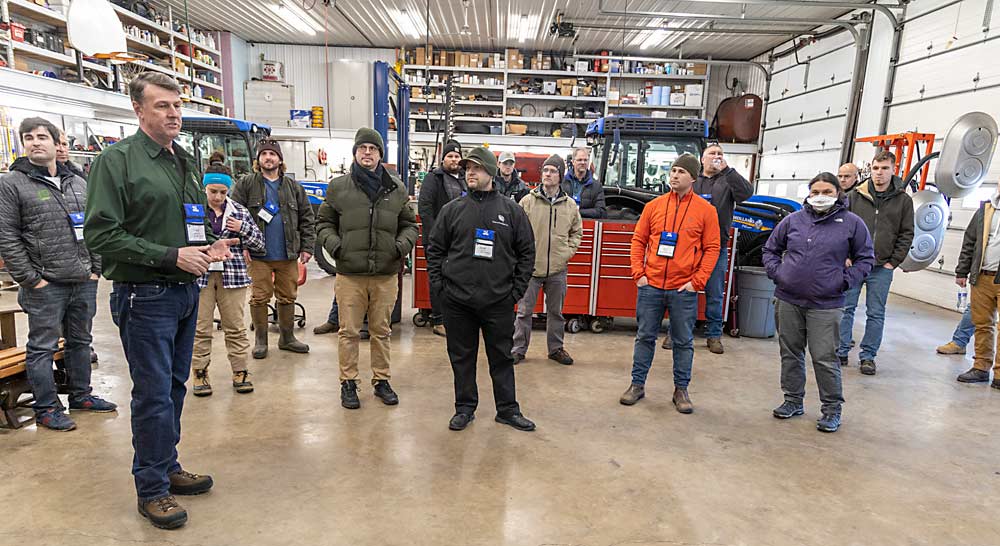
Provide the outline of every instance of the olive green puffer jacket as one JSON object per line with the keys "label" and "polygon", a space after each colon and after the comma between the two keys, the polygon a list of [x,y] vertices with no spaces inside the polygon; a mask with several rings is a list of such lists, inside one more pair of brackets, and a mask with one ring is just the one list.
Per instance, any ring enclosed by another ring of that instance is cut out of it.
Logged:
{"label": "olive green puffer jacket", "polygon": [[409,254],[415,243],[418,231],[415,214],[409,203],[409,196],[403,183],[393,174],[383,168],[382,185],[373,201],[349,173],[330,181],[325,201],[318,210],[317,234],[319,242],[335,258],[337,274],[371,276],[395,274],[400,270],[402,258]]}

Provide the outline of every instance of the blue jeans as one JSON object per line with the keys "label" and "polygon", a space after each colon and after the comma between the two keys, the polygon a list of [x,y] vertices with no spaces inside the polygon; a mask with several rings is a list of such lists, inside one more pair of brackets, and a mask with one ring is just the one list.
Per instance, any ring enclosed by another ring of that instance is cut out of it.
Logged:
{"label": "blue jeans", "polygon": [[972,321],[971,310],[971,305],[969,305],[964,312],[960,321],[953,334],[952,342],[961,347],[966,347],[973,336],[975,331],[975,326]]}
{"label": "blue jeans", "polygon": [[725,289],[725,275],[728,269],[727,251],[724,245],[720,250],[720,254],[715,267],[705,287],[706,302],[705,313],[706,320],[705,333],[707,338],[720,338],[723,331],[725,317],[723,317]]}
{"label": "blue jeans", "polygon": [[334,299],[330,310],[328,316],[327,322],[334,324],[339,324],[339,308],[336,299]]}
{"label": "blue jeans", "polygon": [[632,384],[644,385],[654,356],[656,340],[665,311],[669,311],[670,320],[669,325],[671,337],[673,341],[673,363],[674,385],[679,388],[686,388],[690,382],[693,359],[693,332],[697,311],[697,293],[672,290],[664,290],[648,285],[638,289],[636,308],[636,314],[638,329],[634,345],[632,376]]}
{"label": "blue jeans", "polygon": [[27,314],[29,327],[26,349],[26,370],[35,401],[33,408],[36,414],[55,409],[60,411],[64,409],[58,397],[53,374],[53,355],[58,349],[59,337],[65,338],[64,359],[70,391],[70,402],[91,394],[91,370],[90,353],[92,322],[96,312],[97,281],[88,281],[78,283],[60,283],[52,282],[42,288],[21,288],[18,293],[18,303]]}
{"label": "blue jeans", "polygon": [[850,350],[855,311],[859,298],[862,285],[866,286],[866,312],[867,318],[864,335],[861,342],[859,360],[874,360],[882,341],[885,315],[885,310],[894,271],[877,265],[864,281],[855,288],[847,291],[844,312],[840,327],[840,342],[837,352],[837,356],[847,356]]}
{"label": "blue jeans", "polygon": [[139,501],[143,502],[169,495],[169,475],[182,469],[177,460],[176,446],[180,439],[180,421],[190,368],[198,313],[199,289],[195,283],[115,283],[110,299],[112,318],[118,327],[132,382],[131,420],[134,452],[133,473]]}

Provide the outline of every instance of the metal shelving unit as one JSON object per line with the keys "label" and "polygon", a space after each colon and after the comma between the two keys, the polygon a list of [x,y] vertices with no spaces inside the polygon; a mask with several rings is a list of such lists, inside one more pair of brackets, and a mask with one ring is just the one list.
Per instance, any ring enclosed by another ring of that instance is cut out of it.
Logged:
{"label": "metal shelving unit", "polygon": [[[597,105],[604,116],[617,112],[643,112],[662,111],[671,112],[675,115],[695,115],[704,118],[707,105],[707,88],[710,72],[704,75],[649,73],[621,73],[562,70],[544,70],[517,68],[487,68],[405,64],[403,68],[404,78],[419,71],[425,77],[411,82],[411,86],[442,89],[446,86],[444,82],[428,82],[432,72],[492,77],[503,80],[503,85],[494,85],[456,82],[452,85],[460,90],[472,89],[498,92],[499,98],[483,93],[487,100],[478,101],[462,100],[455,101],[456,106],[473,107],[487,106],[502,107],[503,118],[482,118],[474,112],[463,111],[454,117],[454,121],[503,122],[505,135],[508,122],[528,124],[548,124],[546,131],[554,124],[567,124],[586,125],[595,120],[586,118],[558,118],[541,115],[534,116],[506,115],[508,104],[541,101],[548,105]],[[622,88],[639,85],[644,81],[687,83],[703,84],[701,104],[697,106],[680,106],[633,104],[610,104],[606,96],[571,96],[544,94],[523,94],[509,92],[510,87],[524,77],[542,77],[547,79],[584,78],[605,84],[605,88],[610,90],[620,80]],[[411,100],[411,108],[417,108],[432,105],[443,105],[443,98],[438,96],[433,99],[425,100],[417,96]],[[411,115],[411,119],[435,121],[443,119],[443,115],[435,112]],[[518,137],[523,138],[554,138],[550,137]]]}

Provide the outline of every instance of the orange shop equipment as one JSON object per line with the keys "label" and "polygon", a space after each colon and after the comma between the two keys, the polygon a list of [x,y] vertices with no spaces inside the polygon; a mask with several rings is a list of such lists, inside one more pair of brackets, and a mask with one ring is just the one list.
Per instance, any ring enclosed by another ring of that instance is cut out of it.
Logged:
{"label": "orange shop equipment", "polygon": [[[909,172],[914,161],[931,154],[933,150],[935,134],[929,133],[907,132],[903,133],[856,138],[856,142],[870,142],[879,149],[893,152],[896,158],[896,162],[894,166],[894,174],[901,177],[905,178]],[[929,170],[929,162],[924,164],[921,170],[918,189],[924,191]],[[925,143],[925,149],[920,149],[920,143]]]}

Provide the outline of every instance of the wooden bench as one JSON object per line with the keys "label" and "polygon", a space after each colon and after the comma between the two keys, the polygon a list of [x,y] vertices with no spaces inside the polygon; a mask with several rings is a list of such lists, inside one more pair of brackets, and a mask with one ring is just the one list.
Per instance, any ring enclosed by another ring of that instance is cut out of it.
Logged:
{"label": "wooden bench", "polygon": [[[26,370],[26,355],[24,347],[13,347],[0,350],[0,426],[16,429],[30,423],[34,418],[33,410],[30,417],[19,418],[17,409],[22,408],[30,409],[34,399],[30,395],[31,389]],[[59,349],[54,356],[54,360],[58,368],[62,368],[62,361],[64,357],[63,340],[59,340]],[[66,380],[57,376],[57,388]],[[25,394],[29,395],[25,400],[20,399]]]}

